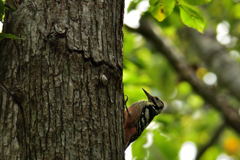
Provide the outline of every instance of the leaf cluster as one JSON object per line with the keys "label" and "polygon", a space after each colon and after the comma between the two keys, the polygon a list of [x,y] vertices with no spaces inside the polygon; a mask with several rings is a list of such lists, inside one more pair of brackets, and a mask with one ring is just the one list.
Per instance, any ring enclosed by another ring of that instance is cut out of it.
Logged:
{"label": "leaf cluster", "polygon": [[[168,17],[175,11],[180,15],[180,20],[181,18],[182,23],[189,27],[193,28],[199,31],[199,32],[203,32],[205,27],[206,23],[199,7],[208,3],[212,1],[210,0],[149,0],[150,7],[149,8],[148,12],[150,12],[154,18],[160,22],[161,22]],[[130,11],[137,8],[135,7],[142,1],[140,0],[133,0],[128,9],[128,11]]]}

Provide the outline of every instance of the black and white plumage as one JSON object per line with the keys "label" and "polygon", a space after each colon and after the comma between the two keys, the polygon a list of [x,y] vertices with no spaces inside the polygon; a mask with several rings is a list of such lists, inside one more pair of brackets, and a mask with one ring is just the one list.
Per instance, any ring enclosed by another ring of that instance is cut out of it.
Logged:
{"label": "black and white plumage", "polygon": [[125,119],[124,123],[125,137],[125,147],[127,147],[130,143],[134,141],[140,136],[143,131],[149,124],[153,119],[154,117],[160,113],[164,107],[164,105],[162,101],[157,97],[151,95],[146,91],[143,88],[143,90],[146,95],[148,99],[148,101],[140,101],[133,104],[125,111],[124,115]]}

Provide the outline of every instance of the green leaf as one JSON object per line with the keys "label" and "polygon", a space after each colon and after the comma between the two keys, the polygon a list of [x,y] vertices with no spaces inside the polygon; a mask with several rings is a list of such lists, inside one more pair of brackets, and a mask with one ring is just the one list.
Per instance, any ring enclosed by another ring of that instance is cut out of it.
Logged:
{"label": "green leaf", "polygon": [[232,14],[234,18],[240,19],[240,11],[239,13],[240,8],[240,4],[235,4],[237,5],[234,5],[232,10]]}
{"label": "green leaf", "polygon": [[150,0],[149,2],[151,7],[152,6],[157,5],[160,1],[161,0]]}
{"label": "green leaf", "polygon": [[184,0],[185,2],[191,5],[201,5],[206,4],[212,1],[213,0]]}
{"label": "green leaf", "polygon": [[155,18],[159,21],[162,21],[171,14],[175,6],[176,2],[175,0],[150,0],[150,11],[154,18]]}
{"label": "green leaf", "polygon": [[183,23],[189,27],[193,28],[197,30],[202,33],[204,29],[205,25],[205,21],[204,21],[203,17],[202,17],[197,9],[186,5],[181,4],[180,6],[179,4],[180,12],[180,16]]}
{"label": "green leaf", "polygon": [[128,7],[127,12],[131,12],[129,11],[136,9],[138,5],[142,0],[135,0],[131,1],[130,5]]}
{"label": "green leaf", "polygon": [[187,99],[187,102],[190,106],[194,108],[198,108],[202,106],[204,103],[203,99],[199,96],[195,94],[191,94]]}
{"label": "green leaf", "polygon": [[23,39],[15,35],[11,34],[4,33],[0,33],[0,40],[7,38],[12,39],[16,39],[14,40],[19,39]]}
{"label": "green leaf", "polygon": [[185,96],[191,93],[192,91],[191,85],[187,82],[182,82],[180,83],[179,83],[177,87],[178,91],[178,94],[182,96]]}

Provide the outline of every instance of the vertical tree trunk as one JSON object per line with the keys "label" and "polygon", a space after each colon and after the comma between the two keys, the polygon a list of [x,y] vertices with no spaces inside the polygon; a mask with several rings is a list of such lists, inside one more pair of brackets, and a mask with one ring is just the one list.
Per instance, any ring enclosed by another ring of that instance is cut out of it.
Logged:
{"label": "vertical tree trunk", "polygon": [[0,44],[0,146],[0,155],[2,160],[35,160],[39,159],[52,160],[87,160],[112,159],[116,160],[123,159],[123,130],[122,126],[123,118],[122,60],[122,30],[123,0],[57,0],[53,1],[45,0],[26,0],[18,5],[17,10],[10,13],[6,16],[6,23],[3,31],[17,35],[24,39],[18,40],[3,40]]}

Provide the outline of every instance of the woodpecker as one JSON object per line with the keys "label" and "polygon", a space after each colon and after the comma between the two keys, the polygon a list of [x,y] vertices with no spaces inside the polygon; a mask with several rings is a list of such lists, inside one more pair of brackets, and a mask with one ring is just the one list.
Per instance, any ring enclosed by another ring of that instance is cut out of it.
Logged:
{"label": "woodpecker", "polygon": [[157,97],[153,96],[143,89],[143,90],[146,95],[148,99],[148,101],[140,101],[133,104],[128,108],[124,111],[124,124],[125,144],[125,148],[132,142],[136,140],[141,134],[145,128],[146,128],[156,115],[157,115],[161,112],[164,107],[164,103]]}

